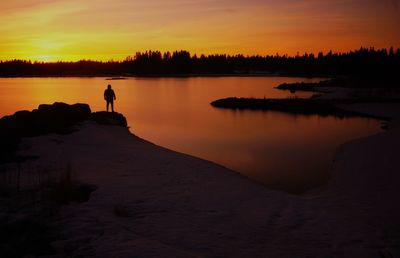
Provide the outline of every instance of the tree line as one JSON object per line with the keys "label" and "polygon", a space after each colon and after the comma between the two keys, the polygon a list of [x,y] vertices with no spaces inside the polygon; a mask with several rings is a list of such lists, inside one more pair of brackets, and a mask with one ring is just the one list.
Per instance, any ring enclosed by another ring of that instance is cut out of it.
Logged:
{"label": "tree line", "polygon": [[335,53],[331,51],[327,53],[311,54],[306,53],[302,55],[291,56],[285,55],[255,55],[251,56],[218,54],[208,55],[192,55],[187,51],[183,50],[171,52],[150,51],[138,52],[122,61],[112,61],[104,62],[88,60],[83,60],[75,62],[34,62],[27,60],[18,60],[0,61],[0,76],[4,77],[21,76],[97,76],[162,75],[183,75],[232,74],[242,75],[251,74],[263,74],[297,76],[389,76],[396,75],[400,67],[400,49],[388,49],[360,48],[360,49],[343,53]]}

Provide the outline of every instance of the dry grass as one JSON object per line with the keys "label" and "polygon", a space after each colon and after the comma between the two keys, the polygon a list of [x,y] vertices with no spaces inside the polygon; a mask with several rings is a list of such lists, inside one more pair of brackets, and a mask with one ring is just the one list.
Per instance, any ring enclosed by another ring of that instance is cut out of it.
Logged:
{"label": "dry grass", "polygon": [[59,171],[47,169],[37,168],[33,170],[24,170],[18,163],[13,169],[1,167],[0,174],[0,257],[24,257],[28,255],[37,256],[55,254],[49,242],[57,238],[55,224],[58,210],[60,206],[73,202],[84,202],[89,200],[90,195],[96,188],[95,186],[82,184],[77,181],[71,165]]}

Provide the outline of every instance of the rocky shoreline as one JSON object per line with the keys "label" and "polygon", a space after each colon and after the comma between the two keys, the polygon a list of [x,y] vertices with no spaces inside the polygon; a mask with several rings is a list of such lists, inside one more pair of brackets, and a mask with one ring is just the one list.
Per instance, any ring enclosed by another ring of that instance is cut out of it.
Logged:
{"label": "rocky shoreline", "polygon": [[346,108],[351,105],[366,104],[374,103],[384,105],[393,104],[395,105],[400,103],[400,91],[398,86],[392,88],[384,86],[376,87],[371,86],[371,81],[352,78],[336,78],[314,83],[285,83],[277,86],[276,89],[289,91],[294,94],[298,91],[308,91],[317,93],[310,98],[297,98],[295,94],[291,97],[283,99],[252,98],[232,97],[214,100],[210,103],[213,107],[237,110],[261,110],[268,111],[268,110],[285,112],[293,114],[312,115],[344,117],[355,117],[353,116],[374,118],[384,120],[390,120],[390,115],[382,114],[378,116],[367,112],[360,112]]}
{"label": "rocky shoreline", "polygon": [[[135,136],[124,126],[101,125],[93,121],[80,122],[72,131],[62,134],[53,133],[22,139],[18,155],[38,157],[20,163],[19,170],[27,174],[39,171],[42,178],[46,171],[54,175],[62,175],[53,189],[64,189],[61,196],[69,195],[77,189],[93,186],[89,196],[83,203],[73,199],[57,207],[57,214],[51,217],[51,223],[55,225],[44,242],[53,257],[315,257],[395,257],[399,255],[400,231],[400,210],[397,204],[397,197],[400,193],[399,181],[398,147],[400,143],[400,132],[397,123],[400,106],[391,102],[391,121],[386,132],[348,143],[341,147],[335,159],[333,177],[328,184],[317,192],[299,196],[273,191],[257,184],[219,165],[157,146]],[[382,104],[370,105],[353,104],[347,108],[381,116],[389,115],[387,107],[380,109]],[[8,163],[5,169],[12,170],[18,168],[17,163]],[[24,254],[40,256],[48,253],[30,251]],[[44,228],[38,227],[33,233],[43,232]],[[60,196],[52,192],[51,196]]]}
{"label": "rocky shoreline", "polygon": [[0,140],[2,143],[0,147],[0,163],[11,160],[16,158],[14,154],[22,137],[33,137],[53,133],[62,133],[60,134],[70,133],[74,130],[72,127],[84,121],[94,121],[100,124],[118,125],[126,127],[127,123],[126,119],[123,115],[118,113],[96,112],[92,113],[88,104],[78,104],[70,105],[63,103],[57,102],[51,105],[43,104],[31,111],[19,111],[14,114],[9,116],[5,116],[0,119]]}
{"label": "rocky shoreline", "polygon": [[[211,102],[211,106],[218,108],[245,110],[268,110],[285,112],[294,114],[327,116],[346,117],[364,117],[382,119],[390,119],[387,117],[381,117],[370,115],[370,114],[347,110],[338,106],[338,104],[346,104],[355,103],[354,101],[344,100],[338,99],[340,100],[308,99],[300,99],[296,98],[282,99],[266,99],[246,98],[228,97],[230,98],[221,99]],[[400,100],[396,100],[395,102],[400,102]]]}

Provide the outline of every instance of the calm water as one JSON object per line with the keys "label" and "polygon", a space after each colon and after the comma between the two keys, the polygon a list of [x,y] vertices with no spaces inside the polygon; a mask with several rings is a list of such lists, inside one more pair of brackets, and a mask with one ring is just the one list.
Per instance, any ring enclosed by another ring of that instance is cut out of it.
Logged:
{"label": "calm water", "polygon": [[[126,116],[131,130],[134,134],[160,145],[171,149],[214,161],[274,188],[292,191],[302,190],[319,182],[328,175],[336,149],[344,142],[378,132],[380,127],[380,121],[362,118],[340,119],[332,117],[293,115],[277,112],[219,110],[208,105],[213,100],[230,96],[280,98],[294,96],[288,92],[276,90],[272,88],[284,82],[313,81],[303,78],[261,77],[195,77],[193,78],[133,78],[126,80],[107,81],[103,78],[0,78],[0,116],[11,114],[18,110],[36,108],[39,104],[60,101],[68,103],[89,103],[93,111],[104,110],[105,106],[102,94],[107,84],[111,83],[117,94],[116,110]],[[308,97],[311,93],[297,93],[297,97]]]}

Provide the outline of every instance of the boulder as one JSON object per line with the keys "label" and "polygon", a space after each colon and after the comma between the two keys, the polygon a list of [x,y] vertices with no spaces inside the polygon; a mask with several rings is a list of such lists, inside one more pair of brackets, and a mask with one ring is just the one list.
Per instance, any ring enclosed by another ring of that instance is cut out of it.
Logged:
{"label": "boulder", "polygon": [[18,111],[13,115],[4,117],[0,119],[0,163],[16,158],[14,154],[16,150],[21,138],[26,137],[32,137],[52,133],[69,133],[72,131],[71,127],[83,121],[90,120],[95,121],[101,124],[108,125],[114,125],[127,127],[127,120],[122,114],[116,113],[101,112],[91,113],[91,110],[88,104],[76,104],[70,105],[63,103],[57,102],[53,104],[42,104],[36,109],[32,111]]}
{"label": "boulder", "polygon": [[125,117],[122,114],[114,112],[108,112],[102,111],[100,112],[96,112],[92,113],[91,118],[91,120],[95,121],[100,124],[107,125],[113,125],[127,127],[127,121]]}

